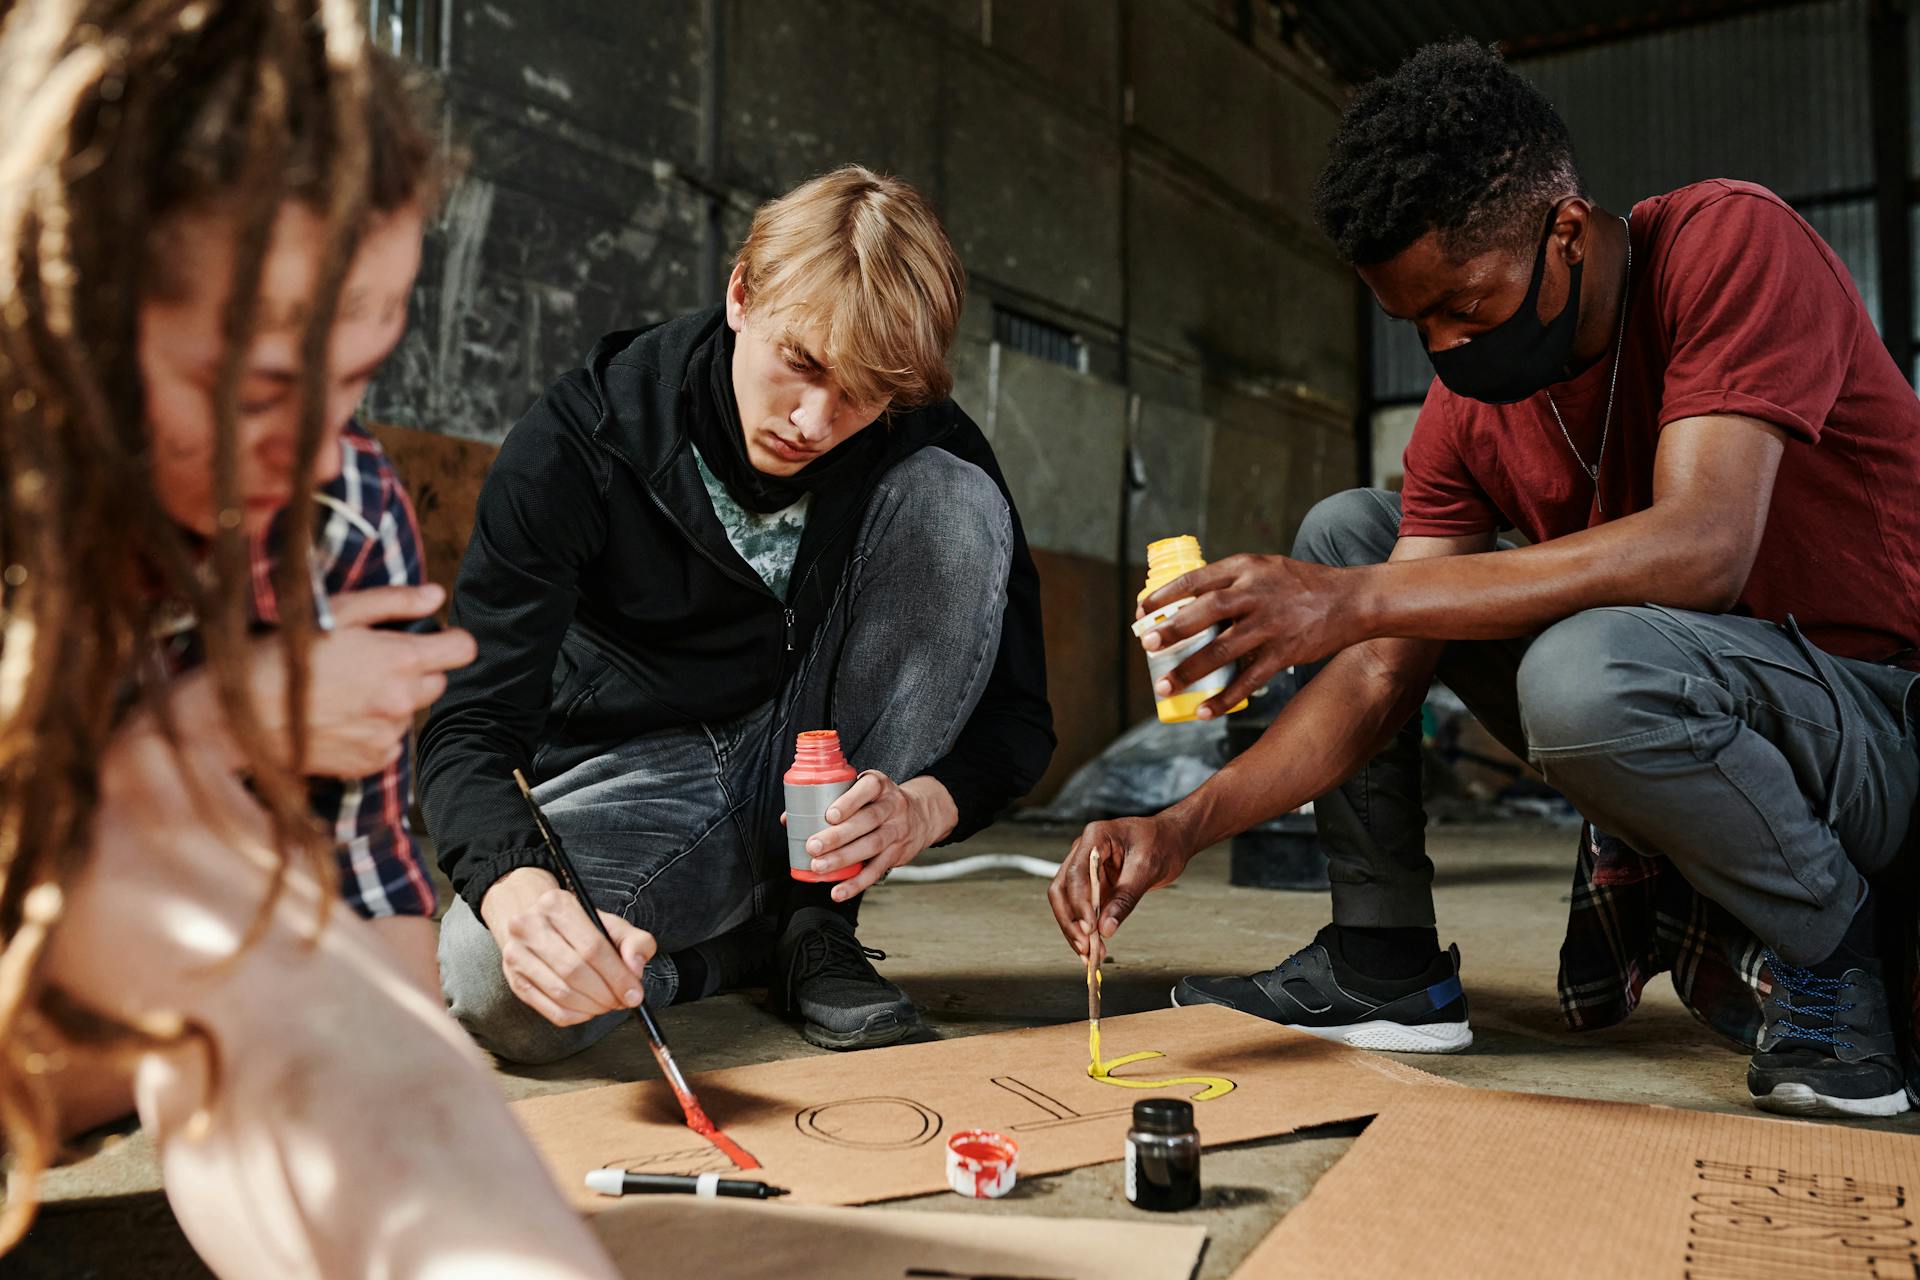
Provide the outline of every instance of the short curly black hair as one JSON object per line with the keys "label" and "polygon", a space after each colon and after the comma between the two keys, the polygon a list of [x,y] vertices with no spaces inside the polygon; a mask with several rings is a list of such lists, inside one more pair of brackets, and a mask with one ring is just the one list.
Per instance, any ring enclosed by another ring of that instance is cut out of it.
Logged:
{"label": "short curly black hair", "polygon": [[1393,73],[1362,86],[1345,110],[1314,192],[1314,212],[1319,225],[1347,261],[1363,266],[1391,259],[1431,229],[1439,231],[1447,255],[1459,260],[1503,244],[1516,244],[1538,236],[1550,205],[1567,195],[1583,195],[1568,129],[1551,103],[1489,48],[1467,38],[1421,47]]}

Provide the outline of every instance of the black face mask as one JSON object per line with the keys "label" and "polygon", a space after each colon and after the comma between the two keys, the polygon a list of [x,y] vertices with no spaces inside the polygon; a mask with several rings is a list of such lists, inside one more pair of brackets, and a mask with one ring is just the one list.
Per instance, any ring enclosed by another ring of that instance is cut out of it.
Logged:
{"label": "black face mask", "polygon": [[1460,346],[1441,351],[1427,351],[1428,358],[1441,382],[1456,394],[1486,403],[1507,404],[1523,400],[1566,377],[1578,321],[1582,263],[1570,266],[1567,301],[1554,320],[1543,324],[1538,318],[1537,303],[1544,273],[1545,256],[1554,223],[1551,217],[1541,242],[1525,299],[1508,319]]}

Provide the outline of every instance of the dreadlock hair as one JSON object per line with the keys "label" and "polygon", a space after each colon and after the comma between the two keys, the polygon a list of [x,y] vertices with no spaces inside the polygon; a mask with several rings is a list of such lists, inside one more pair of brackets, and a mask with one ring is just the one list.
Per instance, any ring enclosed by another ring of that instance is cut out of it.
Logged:
{"label": "dreadlock hair", "polygon": [[1421,47],[1394,72],[1360,88],[1344,112],[1313,194],[1316,219],[1344,259],[1362,267],[1391,259],[1430,230],[1439,232],[1443,252],[1457,262],[1492,248],[1529,244],[1539,236],[1548,207],[1565,196],[1584,194],[1568,130],[1551,103],[1488,47],[1464,38]]}
{"label": "dreadlock hair", "polygon": [[[278,210],[299,200],[324,218],[322,261],[303,336],[297,474],[310,474],[323,432],[326,356],[342,283],[368,218],[438,194],[437,149],[399,72],[370,49],[357,0],[0,0],[0,276],[0,760],[0,1133],[11,1156],[0,1251],[26,1231],[56,1123],[44,1074],[73,1046],[125,1053],[205,1035],[162,1011],[134,1027],[83,1010],[39,974],[39,961],[88,853],[103,754],[131,706],[150,706],[176,752],[180,746],[152,636],[167,602],[184,603],[198,620],[219,706],[243,752],[279,849],[278,872],[243,947],[259,935],[295,859],[321,870],[329,852],[310,813],[302,771],[312,610],[309,566],[314,504],[309,486],[295,486],[278,573],[292,756],[271,746],[248,694],[247,535],[241,526],[236,451],[237,387],[255,327],[260,276]],[[209,207],[231,215],[236,259],[215,393],[217,533],[203,560],[162,508],[152,477],[136,338],[141,298],[168,285],[155,236],[171,216]],[[53,1055],[32,1051],[29,1042],[65,1046]]]}

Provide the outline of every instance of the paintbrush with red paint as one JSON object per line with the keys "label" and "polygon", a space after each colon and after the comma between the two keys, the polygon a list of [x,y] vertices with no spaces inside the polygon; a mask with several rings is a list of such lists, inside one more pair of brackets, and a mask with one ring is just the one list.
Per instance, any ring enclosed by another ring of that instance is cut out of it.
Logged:
{"label": "paintbrush with red paint", "polygon": [[[672,1089],[684,1113],[688,1127],[710,1140],[741,1169],[759,1168],[758,1162],[723,1133],[707,1115],[677,1064],[652,1013],[643,1003],[633,1011],[642,1023],[650,1047],[664,1077]],[[541,834],[556,876],[567,890],[573,894],[592,923],[618,952],[618,946],[592,902],[559,840],[534,798],[522,772],[516,768],[513,776]]]}

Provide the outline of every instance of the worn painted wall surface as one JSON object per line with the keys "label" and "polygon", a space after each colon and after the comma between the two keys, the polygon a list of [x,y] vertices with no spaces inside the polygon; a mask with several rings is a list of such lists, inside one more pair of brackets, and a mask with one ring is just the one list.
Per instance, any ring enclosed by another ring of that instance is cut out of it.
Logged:
{"label": "worn painted wall surface", "polygon": [[[450,131],[472,154],[471,170],[433,231],[412,327],[370,405],[378,420],[475,442],[497,442],[547,383],[580,361],[601,334],[716,302],[721,276],[754,205],[820,170],[853,160],[909,178],[934,200],[970,272],[970,302],[956,350],[957,398],[994,440],[1041,562],[1062,751],[1049,787],[1122,728],[1131,664],[1116,631],[1132,605],[1122,589],[1150,538],[1196,532],[1212,555],[1285,548],[1307,506],[1351,477],[1357,368],[1350,278],[1310,226],[1307,197],[1337,114],[1337,87],[1266,30],[1238,31],[1226,21],[1239,6],[1169,0],[449,0],[441,71]],[[1010,307],[1080,335],[1088,372],[1063,367],[993,341],[995,306]],[[411,442],[412,464],[435,471],[438,547],[458,545],[462,507],[452,475],[487,452]]]}

